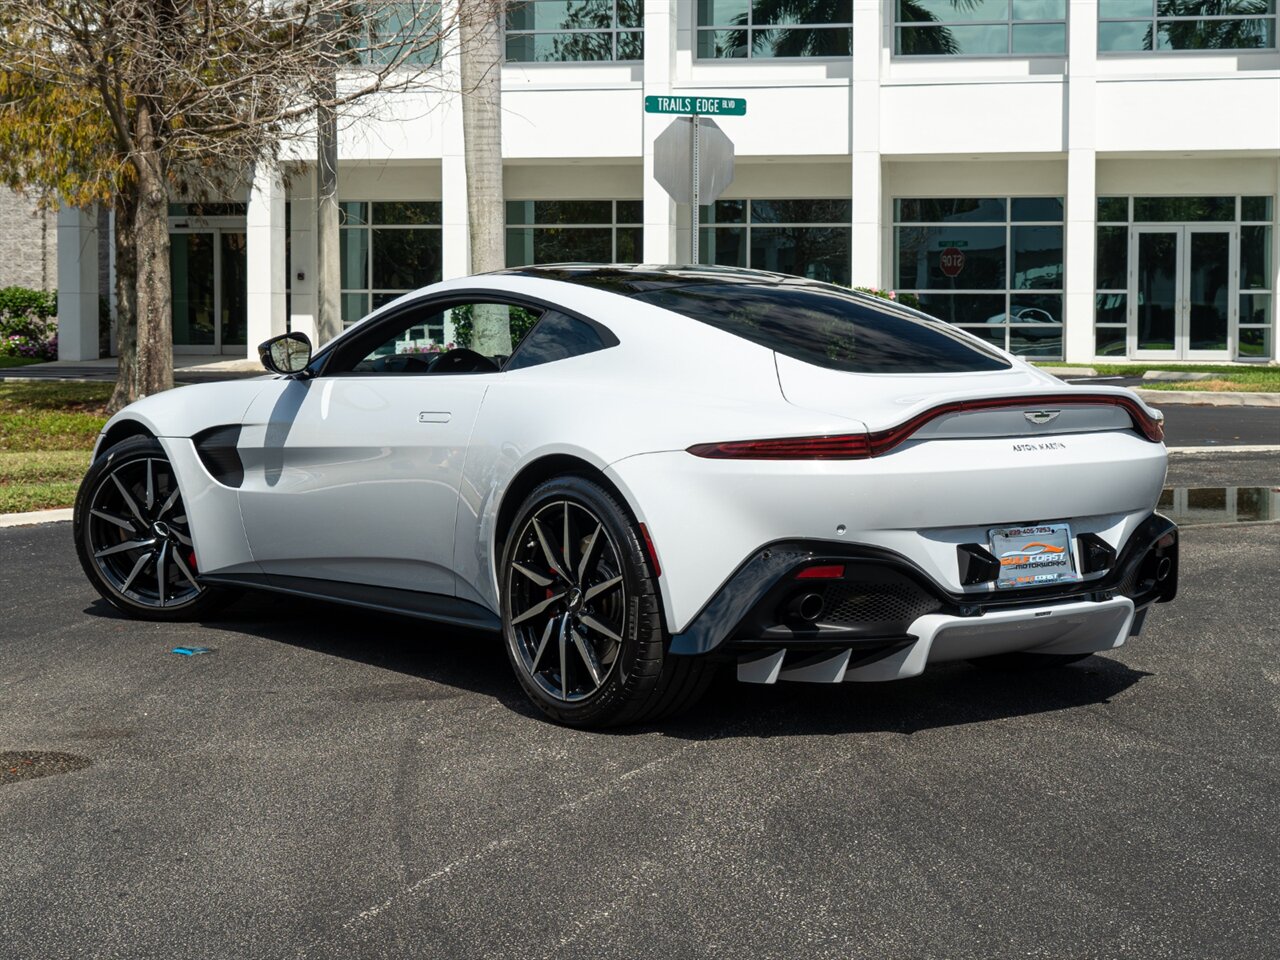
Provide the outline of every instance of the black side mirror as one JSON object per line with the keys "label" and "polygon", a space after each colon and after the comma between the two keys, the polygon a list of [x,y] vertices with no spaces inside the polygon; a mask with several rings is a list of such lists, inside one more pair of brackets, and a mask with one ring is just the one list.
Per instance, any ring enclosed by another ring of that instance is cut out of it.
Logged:
{"label": "black side mirror", "polygon": [[259,345],[258,350],[261,363],[267,370],[277,374],[290,375],[297,374],[306,368],[311,361],[312,345],[305,333],[295,331],[271,338]]}

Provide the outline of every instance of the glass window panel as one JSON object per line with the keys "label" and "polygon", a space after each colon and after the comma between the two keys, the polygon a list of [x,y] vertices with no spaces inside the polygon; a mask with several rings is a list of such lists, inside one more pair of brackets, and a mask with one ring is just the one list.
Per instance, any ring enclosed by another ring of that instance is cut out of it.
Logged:
{"label": "glass window panel", "polygon": [[1124,197],[1099,197],[1097,201],[1097,217],[1098,221],[1122,222],[1128,222],[1128,199]]}
{"label": "glass window panel", "polygon": [[747,202],[743,200],[719,200],[712,206],[702,206],[700,216],[703,223],[745,223],[747,218]]}
{"label": "glass window panel", "polygon": [[1272,357],[1270,344],[1271,332],[1269,328],[1241,328],[1239,332],[1237,354],[1244,359],[1268,359]]}
{"label": "glass window panel", "polygon": [[578,29],[608,29],[612,27],[614,13],[612,0],[525,0],[510,7],[507,17],[508,29],[516,31],[533,30],[548,31]]}
{"label": "glass window panel", "polygon": [[534,201],[522,201],[508,200],[505,204],[505,218],[507,225],[515,225],[532,224],[534,220]]}
{"label": "glass window panel", "polygon": [[1042,221],[1059,222],[1063,221],[1063,198],[1038,198],[1013,198],[1011,204],[1011,219],[1016,222],[1023,221]]}
{"label": "glass window panel", "polygon": [[1026,294],[1016,293],[1011,296],[1009,322],[1013,324],[1030,325],[1061,325],[1063,321],[1063,314],[1062,310],[1063,298],[1061,294]]}
{"label": "glass window panel", "polygon": [[366,293],[349,293],[343,292],[341,296],[341,315],[344,324],[354,323],[369,313],[369,299]]}
{"label": "glass window panel", "polygon": [[798,275],[831,283],[848,285],[850,276],[850,228],[792,227],[773,228],[753,227],[750,233],[750,264],[752,268]]}
{"label": "glass window panel", "polygon": [[1008,351],[1016,356],[1052,359],[1061,359],[1063,351],[1062,325],[1045,325],[1041,327],[1019,326],[1010,326]]}
{"label": "glass window panel", "polygon": [[1270,222],[1272,218],[1272,196],[1259,196],[1255,197],[1241,197],[1241,219],[1245,221],[1263,221]]}
{"label": "glass window panel", "polygon": [[[752,25],[823,24],[850,24],[852,20],[852,3],[848,0],[835,0],[831,2],[796,4],[780,3],[775,0],[754,0],[752,7]],[[717,21],[722,23],[735,21]]]}
{"label": "glass window panel", "polygon": [[807,28],[756,30],[752,31],[751,56],[757,58],[838,57],[848,57],[851,51],[851,30],[847,28]]}
{"label": "glass window panel", "polygon": [[1243,324],[1266,325],[1271,323],[1271,309],[1272,295],[1251,293],[1241,295],[1240,301],[1239,322]]}
{"label": "glass window panel", "polygon": [[394,202],[372,202],[372,219],[374,223],[386,225],[439,225],[441,221],[441,203],[437,201],[398,201]]}
{"label": "glass window panel", "polygon": [[1012,39],[1011,52],[1015,54],[1031,55],[1044,54],[1066,54],[1066,24],[1019,24],[1015,23],[1012,28]]}
{"label": "glass window panel", "polygon": [[1099,324],[1125,324],[1127,320],[1127,295],[1123,293],[1097,293],[1095,297],[1095,321]]}
{"label": "glass window panel", "polygon": [[639,263],[644,261],[643,248],[643,227],[624,227],[616,230],[616,262],[623,263]]}
{"label": "glass window panel", "polygon": [[508,228],[506,232],[505,247],[505,262],[507,267],[515,267],[527,265],[534,263],[533,240],[535,231],[527,228]]}
{"label": "glass window panel", "polygon": [[612,220],[612,201],[580,200],[534,201],[534,224],[610,224]]}
{"label": "glass window panel", "polygon": [[746,25],[749,21],[750,0],[699,0],[697,5],[698,17],[697,24],[703,26]]}
{"label": "glass window panel", "polygon": [[211,345],[215,343],[215,302],[214,233],[178,233],[172,235],[170,244],[171,316],[174,343],[182,345]]}
{"label": "glass window panel", "polygon": [[1127,355],[1126,329],[1122,327],[1097,327],[1095,331],[1095,355],[1110,357],[1123,357]]}
{"label": "glass window panel", "polygon": [[703,228],[700,232],[700,263],[744,268],[748,266],[748,250],[746,242],[746,229],[741,227],[722,228]]}
{"label": "glass window panel", "polygon": [[1001,198],[911,198],[895,200],[896,220],[900,222],[1003,222],[1006,218],[1005,200]]}
{"label": "glass window panel", "polygon": [[616,201],[616,223],[630,223],[639,224],[643,222],[643,201]]}
{"label": "glass window panel", "polygon": [[533,247],[533,263],[552,263],[575,262],[606,263],[612,262],[612,229],[608,227],[589,228],[567,227],[534,229],[532,233]]}
{"label": "glass window panel", "polygon": [[384,291],[371,293],[371,307],[374,311],[398,299],[406,293],[411,291]]}
{"label": "glass window panel", "polygon": [[1012,243],[1012,263],[1011,286],[1016,289],[1061,289],[1063,272],[1063,228],[1059,226],[1014,226],[1011,231]]}
{"label": "glass window panel", "polygon": [[1133,52],[1151,50],[1153,21],[1130,21],[1100,22],[1098,29],[1098,48],[1100,52]]}
{"label": "glass window panel", "polygon": [[507,57],[510,62],[588,62],[613,60],[613,33],[592,33],[509,34],[507,38]]}
{"label": "glass window panel", "polygon": [[376,229],[372,229],[372,288],[395,290],[410,290],[438,281],[441,277],[441,233],[437,230],[405,229]]}
{"label": "glass window panel", "polygon": [[749,52],[748,30],[725,30],[719,31],[699,30],[697,36],[697,56],[702,59],[723,58],[746,58]]}
{"label": "glass window panel", "polygon": [[368,287],[368,229],[340,229],[340,286],[345,289],[362,289]]}
{"label": "glass window panel", "polygon": [[751,223],[849,223],[851,219],[851,200],[834,199],[832,200],[752,200],[751,205]]}
{"label": "glass window panel", "polygon": [[1275,19],[1231,19],[1227,20],[1192,20],[1184,21],[1162,20],[1158,22],[1157,39],[1157,50],[1247,49],[1268,48],[1275,46]]}
{"label": "glass window panel", "polygon": [[1109,226],[1097,227],[1096,266],[1096,288],[1101,290],[1120,289],[1127,288],[1128,279],[1127,260],[1129,241],[1129,227]]}
{"label": "glass window panel", "polygon": [[633,61],[643,59],[643,33],[639,31],[630,31],[617,33],[617,47],[616,60],[621,61]]}
{"label": "glass window panel", "polygon": [[1272,231],[1270,226],[1241,226],[1240,231],[1240,290],[1259,289],[1270,289],[1272,284],[1270,272],[1272,261],[1271,239]]}
{"label": "glass window panel", "polygon": [[544,314],[532,331],[520,341],[520,348],[504,366],[503,370],[514,370],[582,355],[604,349],[600,336],[593,327],[582,321],[551,310]]}
{"label": "glass window panel", "polygon": [[1043,20],[1066,19],[1067,0],[1012,0],[1012,15],[1014,20]]}
{"label": "glass window panel", "polygon": [[1003,55],[1009,53],[1009,29],[1007,24],[971,24],[952,26],[902,26],[898,28],[898,53],[904,55],[934,55],[965,56]]}
{"label": "glass window panel", "polygon": [[903,21],[945,22],[950,23],[958,22],[1009,19],[1010,0],[966,0],[959,2],[952,0],[898,0],[898,20]]}
{"label": "glass window panel", "polygon": [[339,203],[339,221],[341,226],[349,226],[364,225],[368,223],[367,203],[363,202],[355,202],[347,201]]}
{"label": "glass window panel", "polygon": [[1155,13],[1155,0],[1099,0],[1098,15],[1102,19],[1113,18],[1153,17]]}
{"label": "glass window panel", "polygon": [[951,294],[932,292],[923,292],[918,294],[923,312],[952,323],[979,324],[1003,324],[1005,316],[1005,295]]}
{"label": "glass window panel", "polygon": [[617,7],[617,22],[620,27],[642,28],[643,24],[643,0],[619,0]]}
{"label": "glass window panel", "polygon": [[1134,202],[1134,220],[1140,222],[1205,221],[1235,221],[1235,197],[1135,197]]}
{"label": "glass window panel", "polygon": [[[897,288],[910,290],[1006,289],[1005,248],[1005,231],[1003,227],[946,227],[898,228]],[[952,263],[945,272],[942,265],[942,256],[944,251],[959,251],[958,265],[954,252],[950,253]]]}

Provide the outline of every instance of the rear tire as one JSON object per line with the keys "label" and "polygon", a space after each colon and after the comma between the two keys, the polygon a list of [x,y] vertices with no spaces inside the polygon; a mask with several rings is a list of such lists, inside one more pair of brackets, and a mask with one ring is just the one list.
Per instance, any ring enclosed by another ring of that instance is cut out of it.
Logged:
{"label": "rear tire", "polygon": [[967,662],[976,667],[986,670],[1023,673],[1060,668],[1084,660],[1094,654],[1090,653],[1063,655],[1027,652],[1013,652],[986,657],[972,659]]}
{"label": "rear tire", "polygon": [[75,500],[73,529],[76,552],[86,576],[104,599],[133,618],[160,621],[200,620],[226,604],[232,595],[199,583],[189,525],[175,473],[160,443],[151,437],[134,436],[114,446],[90,465]]}
{"label": "rear tire", "polygon": [[544,714],[561,723],[577,727],[598,727],[654,721],[674,715],[695,703],[712,680],[714,665],[701,660],[669,655],[669,637],[664,629],[657,582],[635,521],[615,496],[591,479],[566,475],[543,483],[528,496],[516,515],[502,557],[499,578],[503,632],[511,664],[525,693]]}

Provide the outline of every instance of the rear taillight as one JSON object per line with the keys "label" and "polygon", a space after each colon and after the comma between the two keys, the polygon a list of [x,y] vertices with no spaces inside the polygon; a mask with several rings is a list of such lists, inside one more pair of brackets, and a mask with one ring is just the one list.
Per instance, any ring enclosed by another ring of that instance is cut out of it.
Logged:
{"label": "rear taillight", "polygon": [[1137,400],[1117,395],[1080,395],[1068,394],[992,398],[951,402],[929,409],[894,427],[873,433],[749,440],[696,444],[686,451],[702,458],[769,460],[838,460],[861,459],[883,455],[907,440],[930,421],[950,414],[1002,408],[1055,406],[1108,405],[1123,407],[1128,413],[1135,429],[1151,442],[1160,442],[1164,439],[1163,415],[1152,416]]}
{"label": "rear taillight", "polygon": [[872,455],[866,434],[851,434],[809,437],[770,439],[701,444],[689,447],[687,451],[699,457],[721,459],[787,460],[804,459],[827,459],[836,460],[863,459]]}
{"label": "rear taillight", "polygon": [[802,569],[794,575],[796,580],[811,579],[821,579],[836,580],[843,579],[845,574],[845,567],[842,563],[810,566]]}

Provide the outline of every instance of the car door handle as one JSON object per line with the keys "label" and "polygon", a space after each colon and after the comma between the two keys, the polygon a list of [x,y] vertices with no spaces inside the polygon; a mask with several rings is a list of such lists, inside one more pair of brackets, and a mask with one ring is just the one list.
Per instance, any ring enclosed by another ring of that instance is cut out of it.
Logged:
{"label": "car door handle", "polygon": [[448,423],[451,418],[451,412],[445,411],[423,411],[418,414],[418,423]]}

